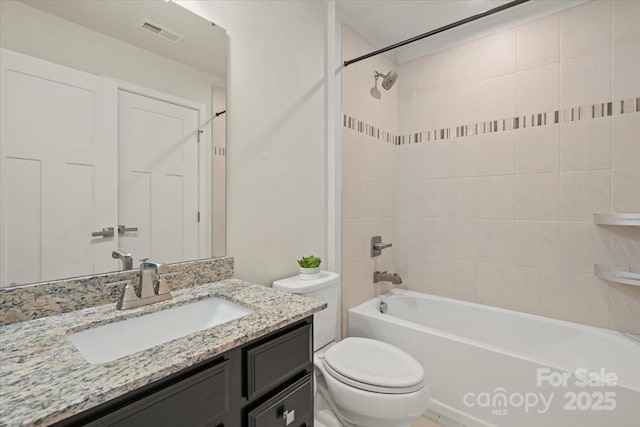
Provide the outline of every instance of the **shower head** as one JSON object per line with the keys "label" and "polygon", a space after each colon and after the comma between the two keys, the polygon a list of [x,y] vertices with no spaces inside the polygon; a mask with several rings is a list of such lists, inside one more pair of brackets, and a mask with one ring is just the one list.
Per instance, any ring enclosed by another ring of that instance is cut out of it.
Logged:
{"label": "shower head", "polygon": [[370,93],[374,98],[379,99],[381,98],[381,94],[377,86],[377,81],[379,77],[383,77],[382,86],[385,90],[389,90],[395,83],[398,78],[398,72],[391,70],[386,75],[381,73],[377,71],[374,72],[375,81],[374,83],[374,87],[371,88]]}
{"label": "shower head", "polygon": [[395,83],[398,78],[398,73],[395,71],[391,70],[385,75],[381,75],[383,74],[376,72],[378,77],[379,76],[383,77],[382,87],[386,90],[390,90],[390,89]]}

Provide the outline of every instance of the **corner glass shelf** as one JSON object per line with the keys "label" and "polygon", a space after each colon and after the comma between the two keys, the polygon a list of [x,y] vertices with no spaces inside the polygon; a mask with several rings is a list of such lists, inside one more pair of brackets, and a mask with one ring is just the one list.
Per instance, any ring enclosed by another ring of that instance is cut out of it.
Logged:
{"label": "corner glass shelf", "polygon": [[640,272],[632,271],[630,267],[601,265],[595,265],[594,274],[602,279],[617,283],[636,286],[640,286]]}
{"label": "corner glass shelf", "polygon": [[594,216],[594,223],[604,225],[634,226],[640,226],[640,214],[598,214],[597,212]]}

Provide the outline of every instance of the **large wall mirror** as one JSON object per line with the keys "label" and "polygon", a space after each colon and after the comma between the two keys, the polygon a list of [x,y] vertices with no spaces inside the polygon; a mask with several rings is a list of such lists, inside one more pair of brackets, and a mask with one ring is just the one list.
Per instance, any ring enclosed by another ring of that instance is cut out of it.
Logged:
{"label": "large wall mirror", "polygon": [[225,178],[226,58],[227,38],[225,30],[174,3],[165,1],[59,0],[1,0],[0,5],[1,88],[0,181],[0,288],[120,270],[126,266],[118,254],[132,254],[134,269],[140,258],[169,263],[225,255]]}

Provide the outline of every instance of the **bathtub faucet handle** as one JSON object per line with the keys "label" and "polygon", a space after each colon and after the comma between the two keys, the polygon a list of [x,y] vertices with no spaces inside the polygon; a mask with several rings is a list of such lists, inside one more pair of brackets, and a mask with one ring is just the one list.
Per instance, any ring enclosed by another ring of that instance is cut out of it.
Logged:
{"label": "bathtub faucet handle", "polygon": [[383,243],[382,240],[381,236],[373,236],[371,239],[371,257],[373,257],[381,255],[382,250],[393,246],[391,243],[387,244]]}

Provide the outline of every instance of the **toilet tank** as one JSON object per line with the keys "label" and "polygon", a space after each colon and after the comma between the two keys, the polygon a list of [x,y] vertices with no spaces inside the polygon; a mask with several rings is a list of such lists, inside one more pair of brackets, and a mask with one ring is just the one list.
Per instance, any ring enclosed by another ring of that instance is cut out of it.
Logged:
{"label": "toilet tank", "polygon": [[314,337],[314,351],[335,340],[337,323],[339,294],[339,274],[333,272],[321,271],[320,278],[313,280],[301,280],[298,275],[275,281],[272,288],[279,290],[301,295],[323,301],[327,303],[327,308],[315,314],[314,315],[313,335]]}

